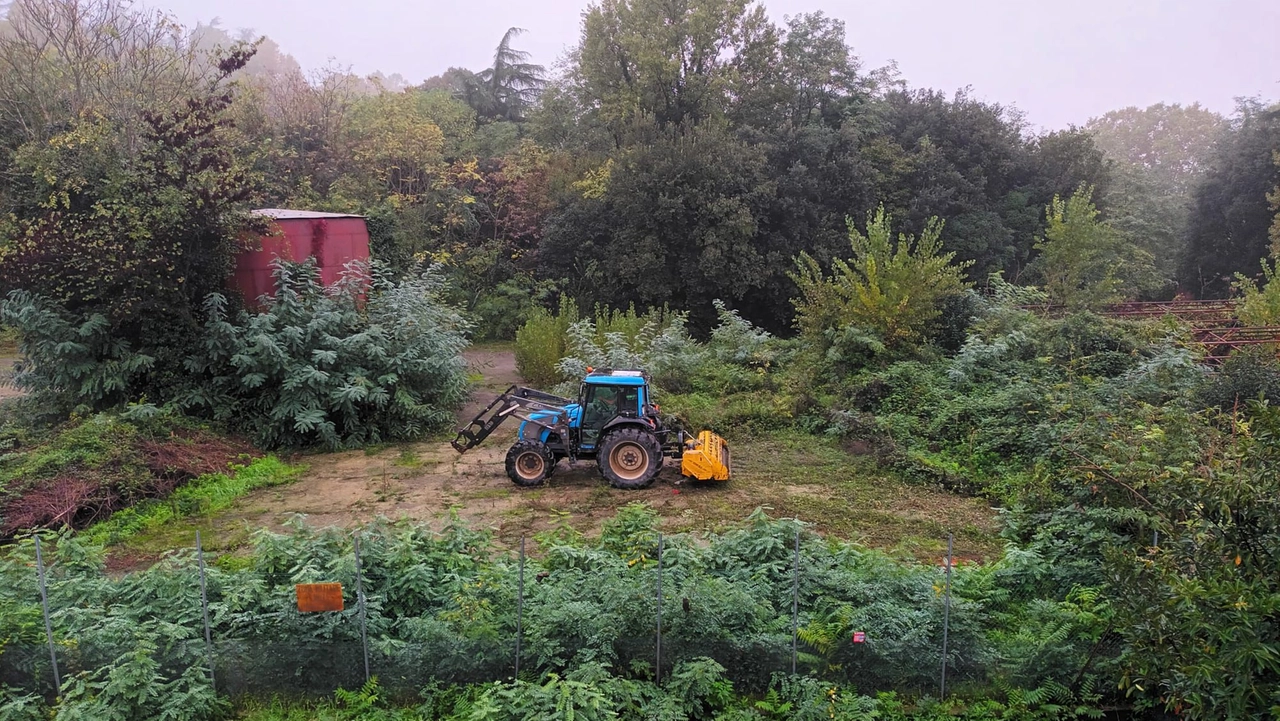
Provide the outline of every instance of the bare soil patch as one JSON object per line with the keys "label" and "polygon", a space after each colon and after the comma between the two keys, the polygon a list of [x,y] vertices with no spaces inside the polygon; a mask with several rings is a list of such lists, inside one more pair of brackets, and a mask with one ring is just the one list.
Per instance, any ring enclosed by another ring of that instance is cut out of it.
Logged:
{"label": "bare soil patch", "polygon": [[[824,532],[917,557],[932,556],[944,549],[948,530],[957,533],[957,552],[972,558],[989,557],[999,552],[993,511],[981,500],[907,484],[883,474],[870,458],[858,457],[832,444],[800,434],[732,440],[736,476],[730,483],[687,483],[670,462],[653,486],[636,492],[610,488],[600,477],[594,461],[562,462],[546,486],[532,489],[517,488],[505,475],[504,458],[518,426],[515,422],[501,428],[481,446],[460,456],[448,443],[452,436],[361,451],[301,456],[292,460],[309,466],[299,482],[246,495],[228,513],[195,522],[213,548],[231,549],[245,543],[254,528],[278,529],[301,513],[307,525],[348,527],[380,517],[416,519],[441,524],[455,514],[475,526],[492,529],[501,541],[513,545],[521,538],[565,521],[590,534],[623,505],[634,502],[648,503],[662,516],[664,528],[670,532],[723,530],[743,520],[755,507],[766,507],[773,516],[797,516]],[[510,347],[489,346],[471,349],[467,355],[472,372],[479,376],[473,396],[457,417],[464,423],[506,387],[521,382]]]}
{"label": "bare soil patch", "polygon": [[12,370],[18,359],[18,351],[16,345],[6,342],[0,342],[0,401],[20,396],[22,392],[11,384],[9,380]]}

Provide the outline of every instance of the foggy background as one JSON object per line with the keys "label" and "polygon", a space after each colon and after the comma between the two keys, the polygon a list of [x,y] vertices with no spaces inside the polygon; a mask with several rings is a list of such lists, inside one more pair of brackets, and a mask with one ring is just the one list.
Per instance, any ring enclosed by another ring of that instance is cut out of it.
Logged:
{"label": "foggy background", "polygon": [[[1124,106],[1199,102],[1220,113],[1231,114],[1236,96],[1280,97],[1280,2],[1273,0],[1079,0],[1071,3],[1017,2],[1006,0],[885,0],[878,2],[839,0],[767,0],[766,7],[776,21],[787,15],[818,10],[846,21],[849,42],[868,70],[895,61],[910,86],[952,90],[971,85],[976,98],[1019,107],[1033,127],[1059,129]],[[482,68],[490,65],[492,49],[509,26],[528,29],[517,45],[549,68],[578,39],[584,0],[487,0],[406,3],[394,0],[153,0],[150,5],[171,12],[186,25],[216,20],[229,31],[247,28],[270,37],[309,70],[333,62],[363,75],[379,71],[417,83],[450,67]]]}

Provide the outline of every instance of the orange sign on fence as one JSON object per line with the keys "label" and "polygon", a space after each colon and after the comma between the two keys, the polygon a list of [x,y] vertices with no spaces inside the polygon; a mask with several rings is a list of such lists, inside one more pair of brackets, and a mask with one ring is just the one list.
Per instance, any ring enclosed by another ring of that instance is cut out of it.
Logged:
{"label": "orange sign on fence", "polygon": [[341,583],[319,583],[315,584],[296,584],[297,605],[299,612],[315,612],[338,611],[344,610],[342,587]]}

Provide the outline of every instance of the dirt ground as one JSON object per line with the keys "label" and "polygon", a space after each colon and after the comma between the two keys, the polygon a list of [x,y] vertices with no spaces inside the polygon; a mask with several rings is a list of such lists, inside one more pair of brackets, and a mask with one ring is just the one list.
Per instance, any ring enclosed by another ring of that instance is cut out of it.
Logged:
{"label": "dirt ground", "polygon": [[[907,484],[885,476],[869,461],[802,434],[731,440],[735,478],[727,483],[684,482],[671,460],[653,487],[635,492],[610,488],[599,476],[593,461],[563,462],[546,485],[533,489],[518,488],[505,476],[504,459],[518,424],[500,429],[481,446],[461,456],[449,446],[450,436],[368,450],[301,456],[292,460],[308,468],[297,483],[250,493],[223,514],[179,524],[129,542],[118,554],[144,557],[185,544],[195,528],[201,529],[211,550],[232,550],[243,546],[256,528],[280,529],[299,513],[307,525],[345,527],[379,517],[419,519],[439,526],[455,512],[476,527],[492,529],[501,542],[513,544],[521,537],[566,521],[590,535],[623,504],[640,501],[656,508],[668,532],[722,530],[742,521],[755,507],[766,507],[773,516],[800,517],[821,531],[914,557],[933,556],[945,548],[947,531],[956,532],[958,554],[979,560],[997,554],[1001,546],[995,534],[994,512],[981,500]],[[497,394],[520,380],[510,347],[491,346],[471,349],[467,356],[477,384],[471,400],[459,414],[460,423],[469,419]]]}
{"label": "dirt ground", "polygon": [[9,375],[17,359],[18,353],[15,345],[7,342],[0,342],[0,401],[21,395],[21,392],[10,384]]}

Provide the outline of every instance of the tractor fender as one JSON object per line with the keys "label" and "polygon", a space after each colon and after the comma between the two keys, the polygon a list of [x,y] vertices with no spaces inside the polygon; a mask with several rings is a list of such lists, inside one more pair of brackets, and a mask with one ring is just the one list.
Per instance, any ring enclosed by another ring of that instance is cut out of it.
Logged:
{"label": "tractor fender", "polygon": [[657,424],[650,419],[626,416],[615,416],[602,427],[600,433],[601,439],[608,433],[619,428],[626,427],[636,427],[656,434],[660,430]]}

